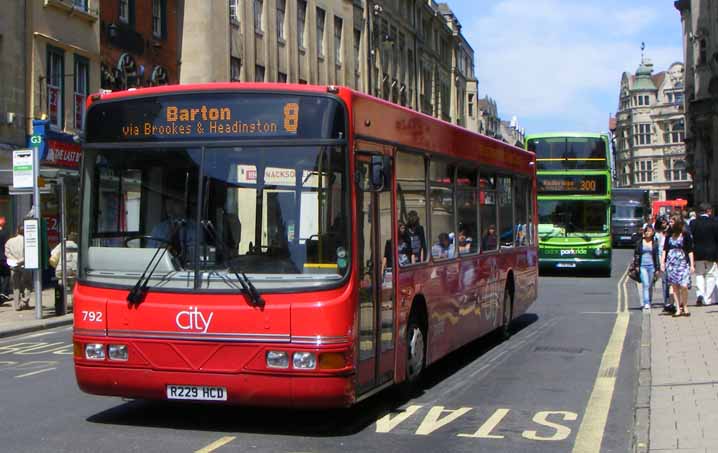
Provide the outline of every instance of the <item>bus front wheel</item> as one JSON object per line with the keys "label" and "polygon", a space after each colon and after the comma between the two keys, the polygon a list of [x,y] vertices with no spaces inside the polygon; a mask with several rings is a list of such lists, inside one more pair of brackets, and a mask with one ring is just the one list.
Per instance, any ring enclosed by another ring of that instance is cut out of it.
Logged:
{"label": "bus front wheel", "polygon": [[416,313],[412,313],[407,326],[407,342],[406,375],[405,380],[400,386],[400,394],[403,399],[408,399],[416,395],[419,389],[421,377],[426,365],[426,331]]}

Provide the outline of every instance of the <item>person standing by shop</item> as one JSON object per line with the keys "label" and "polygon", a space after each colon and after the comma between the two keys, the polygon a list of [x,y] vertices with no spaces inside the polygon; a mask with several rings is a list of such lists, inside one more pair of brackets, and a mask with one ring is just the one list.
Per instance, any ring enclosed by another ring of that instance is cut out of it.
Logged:
{"label": "person standing by shop", "polygon": [[9,234],[6,228],[6,219],[4,216],[0,216],[0,305],[6,301],[11,299],[10,277],[11,275],[10,268],[7,263],[7,259],[5,255],[5,245],[9,238]]}
{"label": "person standing by shop", "polygon": [[676,311],[672,316],[690,316],[687,307],[688,288],[690,284],[691,273],[695,272],[695,267],[692,238],[689,233],[684,232],[685,225],[682,216],[675,216],[673,219],[673,224],[670,231],[670,235],[667,236],[661,260],[661,270],[667,273],[666,280],[672,287],[676,305]]}
{"label": "person standing by shop", "polygon": [[24,266],[24,229],[22,225],[17,228],[17,234],[13,237],[7,240],[4,249],[7,263],[11,271],[11,277],[13,289],[13,305],[16,311],[29,308],[30,296],[32,285],[32,273],[26,270]]}
{"label": "person standing by shop", "polygon": [[690,228],[694,244],[696,275],[696,286],[697,296],[696,305],[710,305],[718,301],[713,298],[718,280],[718,223],[712,217],[712,209],[709,203],[702,203],[699,208],[699,216],[690,224]]}
{"label": "person standing by shop", "polygon": [[634,251],[634,261],[636,265],[640,270],[640,274],[642,290],[642,304],[644,310],[650,310],[652,301],[655,274],[660,270],[659,251],[659,242],[654,238],[655,233],[654,228],[648,223],[643,229],[643,238],[637,241]]}

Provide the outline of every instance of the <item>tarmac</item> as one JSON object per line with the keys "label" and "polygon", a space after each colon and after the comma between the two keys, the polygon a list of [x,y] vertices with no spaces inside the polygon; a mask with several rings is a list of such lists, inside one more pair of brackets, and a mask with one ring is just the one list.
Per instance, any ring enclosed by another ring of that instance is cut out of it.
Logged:
{"label": "tarmac", "polygon": [[30,299],[30,309],[16,311],[11,300],[0,304],[0,338],[51,328],[59,326],[72,324],[73,320],[72,309],[72,296],[68,295],[68,304],[65,315],[57,316],[55,310],[55,288],[48,288],[43,290],[42,299],[43,310],[42,311],[42,319],[36,319],[35,314],[35,293],[33,292]]}
{"label": "tarmac", "polygon": [[[643,312],[639,378],[635,407],[634,452],[645,452],[718,453],[718,335],[718,305],[696,306],[695,288],[689,292],[689,305],[690,317],[673,317],[662,313],[660,282],[655,290],[653,309]],[[43,290],[43,304],[42,319],[35,319],[34,293],[31,298],[31,309],[15,311],[10,300],[0,305],[0,338],[72,324],[72,297],[68,296],[67,314],[59,316],[55,314],[54,288]],[[632,306],[640,308],[639,295],[635,289]]]}

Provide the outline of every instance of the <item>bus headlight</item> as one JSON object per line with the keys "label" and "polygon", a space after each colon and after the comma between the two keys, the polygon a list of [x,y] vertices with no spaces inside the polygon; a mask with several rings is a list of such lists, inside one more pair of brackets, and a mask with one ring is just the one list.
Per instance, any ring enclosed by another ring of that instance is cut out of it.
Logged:
{"label": "bus headlight", "polygon": [[288,368],[289,364],[288,354],[284,351],[267,351],[266,356],[266,366],[269,368]]}
{"label": "bus headlight", "polygon": [[295,352],[293,355],[293,368],[298,369],[316,369],[316,354],[312,352]]}
{"label": "bus headlight", "polygon": [[105,360],[105,350],[103,344],[85,344],[85,358],[89,360]]}
{"label": "bus headlight", "polygon": [[128,349],[126,345],[114,344],[108,345],[108,356],[110,360],[127,361],[128,359]]}

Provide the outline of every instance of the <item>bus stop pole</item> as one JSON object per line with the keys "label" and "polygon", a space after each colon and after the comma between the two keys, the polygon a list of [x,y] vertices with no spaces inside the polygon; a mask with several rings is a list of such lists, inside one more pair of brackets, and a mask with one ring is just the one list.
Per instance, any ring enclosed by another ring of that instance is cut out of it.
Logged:
{"label": "bus stop pole", "polygon": [[38,266],[34,273],[35,310],[35,316],[37,320],[42,319],[42,249],[41,245],[42,241],[42,226],[41,216],[39,179],[40,173],[40,162],[39,155],[41,150],[37,147],[33,147],[33,194],[34,216],[38,221],[38,230],[37,234],[38,240],[38,262]]}
{"label": "bus stop pole", "polygon": [[61,232],[60,236],[61,252],[61,279],[62,291],[61,296],[62,298],[60,312],[55,315],[65,314],[67,305],[67,293],[68,289],[67,282],[67,267],[66,244],[67,237],[66,224],[66,195],[65,176],[61,176],[59,179],[60,191],[60,224]]}

